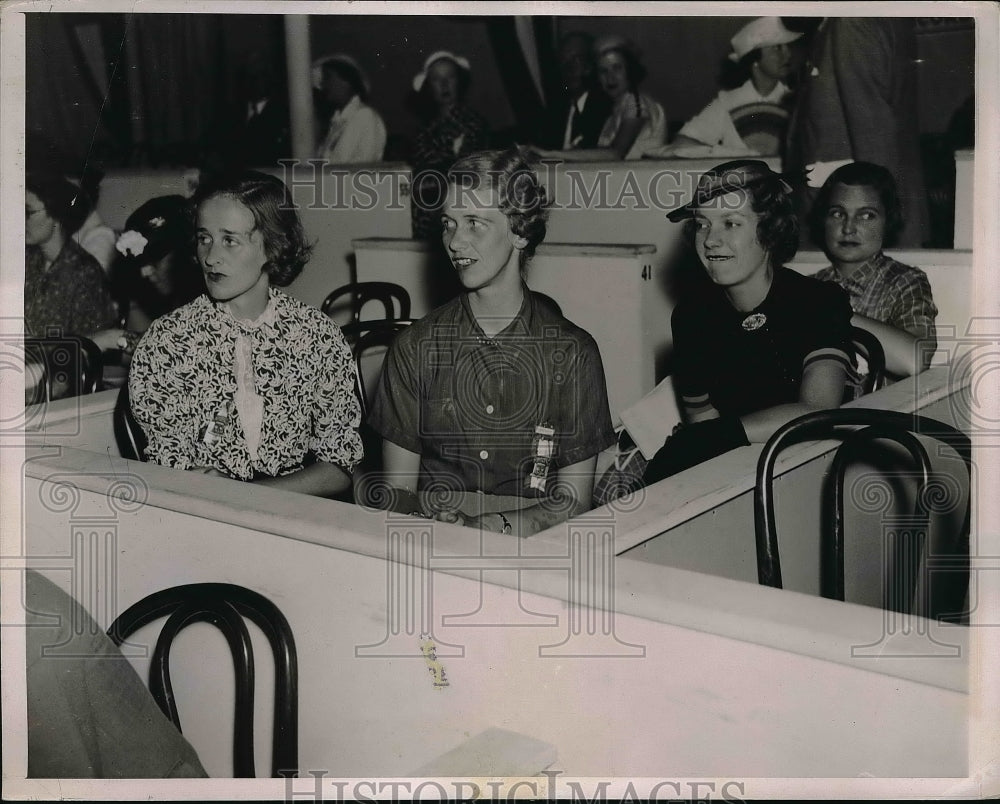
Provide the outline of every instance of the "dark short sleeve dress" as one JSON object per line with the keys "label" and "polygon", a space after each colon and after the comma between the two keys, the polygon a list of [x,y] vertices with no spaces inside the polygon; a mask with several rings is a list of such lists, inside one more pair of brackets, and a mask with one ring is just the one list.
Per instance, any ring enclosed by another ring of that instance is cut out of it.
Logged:
{"label": "dark short sleeve dress", "polygon": [[840,288],[781,267],[777,269],[767,298],[754,312],[763,316],[762,324],[759,318],[743,324],[748,315],[735,310],[720,287],[713,285],[700,288],[675,308],[672,318],[675,387],[688,409],[712,406],[723,416],[740,416],[780,404],[798,401],[804,370],[816,360],[833,359],[851,367],[851,308],[847,294]]}

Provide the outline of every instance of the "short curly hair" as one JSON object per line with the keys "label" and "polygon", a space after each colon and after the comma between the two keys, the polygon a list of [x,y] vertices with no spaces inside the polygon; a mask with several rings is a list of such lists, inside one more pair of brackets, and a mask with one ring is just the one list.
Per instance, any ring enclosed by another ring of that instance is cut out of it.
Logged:
{"label": "short curly hair", "polygon": [[[780,174],[774,173],[756,180],[732,192],[745,192],[750,200],[751,209],[759,216],[756,232],[757,241],[768,254],[770,267],[774,268],[781,267],[796,255],[799,245],[799,227],[791,192]],[[686,230],[689,240],[693,243],[695,230],[693,218],[686,222]]]}
{"label": "short curly hair", "polygon": [[812,238],[815,243],[825,246],[825,223],[834,187],[838,184],[849,186],[868,186],[874,189],[878,195],[885,211],[886,221],[883,239],[883,246],[890,247],[894,245],[904,225],[904,218],[897,184],[891,172],[886,168],[878,164],[862,161],[858,161],[843,165],[832,172],[819,191],[809,212],[808,221]]}
{"label": "short curly hair", "polygon": [[512,233],[528,241],[518,256],[522,275],[537,246],[545,239],[548,210],[547,196],[534,167],[537,161],[533,153],[523,147],[513,147],[508,149],[477,152],[457,160],[448,171],[447,180],[463,189],[478,189],[485,185],[497,191],[499,209],[506,216]]}
{"label": "short curly hair", "polygon": [[243,171],[233,174],[223,175],[199,188],[192,206],[195,216],[202,205],[211,198],[222,196],[234,199],[247,208],[253,216],[254,229],[261,232],[267,261],[264,267],[272,285],[282,287],[289,285],[301,272],[311,255],[312,245],[307,242],[302,224],[289,190],[281,180],[274,176],[257,171]]}

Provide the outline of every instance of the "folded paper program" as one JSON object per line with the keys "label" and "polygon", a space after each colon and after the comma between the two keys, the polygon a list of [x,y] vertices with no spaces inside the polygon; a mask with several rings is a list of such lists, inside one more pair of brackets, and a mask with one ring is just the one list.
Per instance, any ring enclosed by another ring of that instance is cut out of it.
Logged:
{"label": "folded paper program", "polygon": [[620,416],[625,428],[644,457],[648,460],[660,449],[677,424],[681,422],[681,417],[671,378],[667,377],[636,403],[621,412]]}

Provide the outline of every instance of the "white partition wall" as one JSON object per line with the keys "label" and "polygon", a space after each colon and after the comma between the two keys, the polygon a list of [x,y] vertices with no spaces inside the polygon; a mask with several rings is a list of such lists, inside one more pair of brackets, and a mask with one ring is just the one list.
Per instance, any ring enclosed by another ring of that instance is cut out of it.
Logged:
{"label": "white partition wall", "polygon": [[[527,284],[534,290],[549,295],[558,303],[567,318],[590,333],[596,339],[603,359],[612,418],[652,389],[669,344],[669,301],[658,284],[654,266],[657,255],[651,245],[611,245],[542,243],[528,267]],[[410,293],[414,317],[420,317],[447,300],[456,292],[453,268],[437,247],[419,241],[372,238],[354,240],[359,280],[378,280],[399,283]]]}
{"label": "white partition wall", "polygon": [[[233,582],[263,593],[283,610],[296,636],[300,676],[300,770],[333,776],[405,776],[488,728],[501,728],[554,747],[553,771],[574,776],[958,776],[966,774],[967,635],[920,621],[919,638],[888,632],[880,611],[607,556],[605,546],[616,525],[599,517],[585,518],[537,543],[499,538],[483,553],[475,533],[439,523],[388,516],[258,488],[252,497],[206,500],[224,481],[205,479],[194,494],[179,498],[159,469],[104,460],[104,470],[69,449],[60,457],[29,461],[25,483],[27,561],[84,601],[102,627],[134,601],[170,585],[202,581]],[[222,639],[205,625],[181,637],[173,654],[173,679],[184,730],[213,776],[230,773],[230,660]],[[258,660],[257,763],[263,773],[269,767],[270,673],[266,644],[255,634]],[[144,676],[154,631],[148,627],[129,641],[125,651]],[[476,777],[492,776],[489,758],[481,758],[466,771]],[[930,645],[940,654],[921,658]]]}

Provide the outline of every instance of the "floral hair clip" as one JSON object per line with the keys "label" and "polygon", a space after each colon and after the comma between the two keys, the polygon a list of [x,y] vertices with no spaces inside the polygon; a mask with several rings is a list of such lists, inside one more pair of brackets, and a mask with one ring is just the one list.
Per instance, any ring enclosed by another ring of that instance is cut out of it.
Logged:
{"label": "floral hair clip", "polygon": [[137,257],[141,255],[149,241],[141,233],[134,230],[128,230],[121,235],[116,242],[116,249],[123,255]]}

